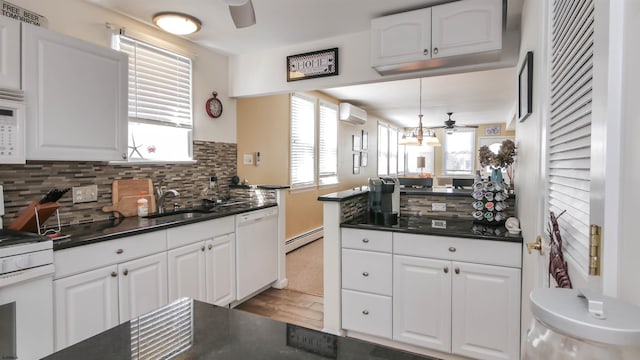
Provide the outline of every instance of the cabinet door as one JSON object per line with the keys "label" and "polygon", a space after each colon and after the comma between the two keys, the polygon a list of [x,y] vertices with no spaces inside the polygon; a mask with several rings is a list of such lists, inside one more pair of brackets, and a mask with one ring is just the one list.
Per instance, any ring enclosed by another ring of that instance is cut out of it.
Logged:
{"label": "cabinet door", "polygon": [[436,58],[502,49],[502,0],[475,0],[473,1],[459,1],[432,7],[432,57]]}
{"label": "cabinet door", "polygon": [[208,241],[207,240],[206,263],[206,301],[220,306],[225,306],[236,300],[235,291],[235,255],[235,234],[232,233],[220,236]]}
{"label": "cabinet door", "polygon": [[54,296],[55,351],[59,350],[99,333],[118,324],[118,277],[117,266],[113,265],[80,274],[59,279],[53,282]]}
{"label": "cabinet door", "polygon": [[200,242],[167,251],[168,271],[168,294],[170,302],[178,299],[182,297],[188,297],[205,302],[205,290],[206,286],[205,277],[205,242]]}
{"label": "cabinet door", "polygon": [[119,279],[118,287],[119,297],[119,318],[121,323],[158,308],[168,303],[167,290],[167,257],[166,253],[162,253],[134,260],[124,263],[118,265]]}
{"label": "cabinet door", "polygon": [[347,290],[342,290],[342,328],[381,337],[391,339],[392,335],[392,297]]}
{"label": "cabinet door", "polygon": [[445,352],[450,352],[451,346],[451,265],[448,261],[394,255],[393,296],[393,340],[430,348]]}
{"label": "cabinet door", "polygon": [[342,249],[342,288],[347,289],[372,293],[389,296],[392,296],[392,254],[348,249]]}
{"label": "cabinet door", "polygon": [[23,23],[22,31],[23,85],[27,107],[26,117],[27,129],[27,159],[36,160],[105,161],[126,159],[127,139],[127,55],[111,49],[79,40],[39,27]]}
{"label": "cabinet door", "polygon": [[21,74],[20,53],[20,22],[4,16],[0,16],[0,54],[3,54],[0,57],[0,89],[20,89],[21,85],[20,74]]}
{"label": "cabinet door", "polygon": [[372,19],[371,24],[371,52],[372,66],[398,64],[431,59],[431,8],[426,8],[378,18]]}
{"label": "cabinet door", "polygon": [[520,303],[521,280],[520,269],[459,262],[453,262],[452,311],[452,353],[479,359],[518,359],[520,344]]}

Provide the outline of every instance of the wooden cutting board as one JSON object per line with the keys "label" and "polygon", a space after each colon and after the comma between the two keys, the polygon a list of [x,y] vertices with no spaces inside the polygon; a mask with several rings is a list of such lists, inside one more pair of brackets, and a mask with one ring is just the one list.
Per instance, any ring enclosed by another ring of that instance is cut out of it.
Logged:
{"label": "wooden cutting board", "polygon": [[120,215],[127,217],[132,216],[137,216],[137,200],[140,198],[141,192],[148,201],[149,214],[156,211],[156,205],[152,180],[147,178],[144,179],[114,180],[112,184],[112,206],[106,206],[102,208],[103,211],[108,212],[116,211],[116,218]]}

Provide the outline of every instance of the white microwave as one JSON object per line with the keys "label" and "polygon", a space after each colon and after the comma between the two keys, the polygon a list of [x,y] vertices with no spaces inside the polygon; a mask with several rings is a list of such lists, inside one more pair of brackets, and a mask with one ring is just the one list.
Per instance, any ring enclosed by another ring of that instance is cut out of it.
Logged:
{"label": "white microwave", "polygon": [[26,137],[25,124],[25,105],[21,102],[5,100],[0,100],[0,164],[24,164],[26,161],[25,148]]}

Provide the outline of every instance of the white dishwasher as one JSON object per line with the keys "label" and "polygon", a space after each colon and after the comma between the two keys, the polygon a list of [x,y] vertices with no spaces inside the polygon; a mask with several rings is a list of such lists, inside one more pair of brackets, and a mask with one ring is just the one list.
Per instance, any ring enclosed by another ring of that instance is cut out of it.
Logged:
{"label": "white dishwasher", "polygon": [[237,285],[237,299],[242,300],[277,280],[278,260],[278,207],[273,207],[242,214],[236,216],[236,263]]}

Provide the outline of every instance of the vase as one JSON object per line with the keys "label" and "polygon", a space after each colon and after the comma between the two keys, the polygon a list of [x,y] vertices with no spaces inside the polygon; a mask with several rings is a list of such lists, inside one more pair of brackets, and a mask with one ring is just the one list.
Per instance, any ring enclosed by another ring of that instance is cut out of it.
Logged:
{"label": "vase", "polygon": [[493,168],[492,171],[490,178],[492,182],[498,183],[502,183],[503,181],[502,173],[501,168]]}

